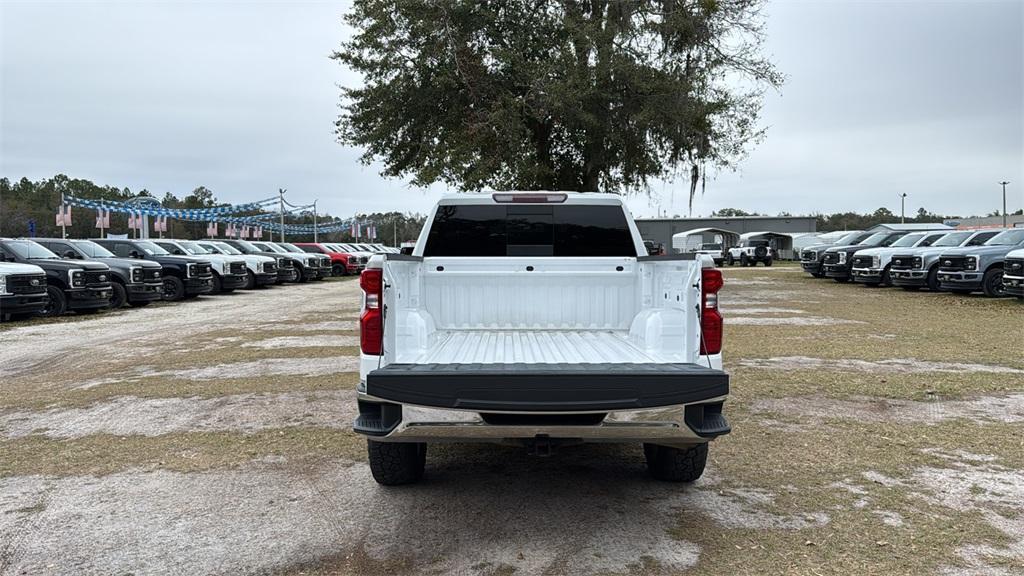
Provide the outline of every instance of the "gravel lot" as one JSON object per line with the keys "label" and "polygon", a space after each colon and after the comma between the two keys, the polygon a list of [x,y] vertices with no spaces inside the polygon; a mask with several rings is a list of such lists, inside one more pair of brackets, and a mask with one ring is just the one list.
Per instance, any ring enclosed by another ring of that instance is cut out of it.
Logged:
{"label": "gravel lot", "polygon": [[734,391],[728,409],[735,433],[713,443],[708,473],[692,487],[663,484],[647,479],[639,446],[585,446],[540,459],[504,446],[432,446],[424,484],[402,489],[382,489],[370,479],[363,442],[349,431],[354,405],[357,287],[352,280],[329,281],[50,322],[0,325],[0,574],[725,574],[1023,574],[1024,568],[1024,340],[1020,330],[1024,306],[1016,301],[862,288],[807,278],[793,267],[725,269],[726,353]]}

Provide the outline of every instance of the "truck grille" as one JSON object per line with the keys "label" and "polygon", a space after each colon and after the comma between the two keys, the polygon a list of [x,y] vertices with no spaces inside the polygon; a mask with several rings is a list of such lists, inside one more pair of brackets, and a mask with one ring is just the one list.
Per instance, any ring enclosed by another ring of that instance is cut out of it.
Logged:
{"label": "truck grille", "polygon": [[857,268],[870,268],[872,264],[872,257],[868,256],[859,256],[853,258],[852,263],[852,267]]}
{"label": "truck grille", "polygon": [[939,262],[940,269],[945,270],[958,271],[966,269],[966,257],[960,256],[940,256]]}
{"label": "truck grille", "polygon": [[148,267],[143,269],[143,278],[144,282],[152,282],[159,281],[162,275],[160,268],[150,268]]}
{"label": "truck grille", "polygon": [[282,259],[278,261],[280,262],[281,268],[286,269],[290,269],[294,268],[294,264],[292,260],[288,259]]}
{"label": "truck grille", "polygon": [[1019,277],[1024,277],[1024,259],[1007,259],[1004,264],[1004,275]]}
{"label": "truck grille", "polygon": [[32,275],[12,275],[7,277],[7,291],[12,294],[32,294],[45,292],[47,284],[45,274],[34,274]]}
{"label": "truck grille", "polygon": [[212,276],[212,267],[208,264],[198,264],[196,268],[197,273],[197,277]]}
{"label": "truck grille", "polygon": [[890,267],[895,270],[901,270],[913,268],[913,264],[916,258],[910,255],[894,255],[892,259]]}
{"label": "truck grille", "polygon": [[366,264],[368,261],[368,257],[367,257],[364,256],[359,258],[359,262],[362,264]]}
{"label": "truck grille", "polygon": [[230,274],[237,275],[244,275],[246,272],[246,267],[244,263],[238,262],[234,262],[229,264],[229,270]]}
{"label": "truck grille", "polygon": [[823,262],[826,264],[839,264],[839,257],[838,253],[834,252],[826,252],[823,258]]}
{"label": "truck grille", "polygon": [[817,261],[817,251],[803,251],[801,254],[801,260],[806,261]]}
{"label": "truck grille", "polygon": [[264,273],[277,273],[277,267],[276,263],[272,262],[267,262],[269,263],[264,263],[263,268]]}
{"label": "truck grille", "polygon": [[110,283],[110,271],[84,271],[86,285],[105,285]]}

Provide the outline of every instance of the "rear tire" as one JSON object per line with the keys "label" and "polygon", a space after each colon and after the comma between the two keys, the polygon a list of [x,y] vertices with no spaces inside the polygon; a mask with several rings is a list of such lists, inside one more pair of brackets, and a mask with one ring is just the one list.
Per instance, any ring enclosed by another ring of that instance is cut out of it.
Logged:
{"label": "rear tire", "polygon": [[48,298],[48,304],[38,314],[43,317],[54,317],[62,315],[67,312],[67,300],[62,289],[54,285],[49,285],[46,290]]}
{"label": "rear tire", "polygon": [[705,468],[708,454],[708,443],[702,443],[686,448],[678,448],[644,443],[643,447],[649,473],[658,480],[673,482],[692,482],[701,477]]}
{"label": "rear tire", "polygon": [[1002,268],[994,268],[987,271],[983,277],[982,288],[985,296],[990,298],[1001,297],[1006,295],[1002,282],[1003,272]]}
{"label": "rear tire", "polygon": [[367,440],[369,462],[372,475],[375,481],[381,485],[390,486],[402,485],[415,483],[422,479],[425,467],[426,443],[418,443],[380,442]]}
{"label": "rear tire", "polygon": [[771,267],[773,262],[773,259],[769,257],[765,260],[764,261],[764,266],[767,267]]}

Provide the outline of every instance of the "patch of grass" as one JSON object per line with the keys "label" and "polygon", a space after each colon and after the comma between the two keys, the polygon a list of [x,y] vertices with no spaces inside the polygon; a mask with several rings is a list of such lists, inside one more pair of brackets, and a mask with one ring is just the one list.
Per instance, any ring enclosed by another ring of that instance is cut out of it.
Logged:
{"label": "patch of grass", "polygon": [[30,475],[64,476],[81,475],[99,476],[132,469],[152,470],[159,469],[187,472],[239,466],[256,459],[274,456],[284,456],[290,461],[318,461],[341,458],[357,461],[365,461],[365,439],[347,430],[296,427],[267,430],[251,434],[219,432],[193,432],[169,434],[154,437],[99,434],[71,440],[60,440],[39,436],[30,436],[0,442],[0,477]]}

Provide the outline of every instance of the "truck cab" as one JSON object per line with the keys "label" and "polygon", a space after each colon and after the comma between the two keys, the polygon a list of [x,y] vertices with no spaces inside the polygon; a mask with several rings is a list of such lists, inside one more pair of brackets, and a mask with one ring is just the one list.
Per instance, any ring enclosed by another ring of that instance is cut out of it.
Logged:
{"label": "truck cab", "polygon": [[950,249],[939,255],[939,266],[937,276],[942,289],[962,294],[980,291],[987,297],[1000,297],[1006,295],[1002,280],[1004,272],[1004,261],[1009,253],[1020,247],[1024,247],[1024,228],[1017,228],[1004,231],[996,235],[981,246]]}
{"label": "truck cab", "polygon": [[34,265],[45,271],[46,279],[47,304],[38,312],[43,316],[58,316],[70,311],[82,313],[92,313],[109,306],[112,293],[109,267],[103,263],[91,261],[73,261],[65,260],[39,244],[29,239],[0,239],[0,255],[3,261]]}
{"label": "truck cab", "polygon": [[[48,303],[46,273],[43,269],[35,265],[4,261],[0,261],[0,321],[5,321],[12,317],[29,316],[36,314],[44,310]],[[0,258],[4,253],[0,252]]]}
{"label": "truck cab", "polygon": [[113,239],[106,238],[92,240],[121,258],[131,258],[156,262],[162,266],[161,278],[163,286],[162,300],[167,301],[179,301],[186,298],[191,298],[210,293],[213,288],[213,280],[211,264],[207,259],[184,255],[173,255],[160,246],[148,240]]}
{"label": "truck cab", "polygon": [[723,276],[708,259],[691,254],[648,256],[635,223],[619,197],[609,194],[544,192],[445,195],[431,212],[411,254],[373,255],[361,276],[360,375],[354,431],[367,437],[370,467],[376,481],[385,485],[413,483],[422,477],[428,444],[439,442],[488,442],[521,446],[538,455],[584,442],[615,442],[642,445],[649,472],[658,480],[693,481],[703,473],[710,441],[731,431],[722,411],[729,389],[729,377],[722,369],[722,318],[717,306]]}
{"label": "truck cab", "polygon": [[128,258],[120,258],[101,246],[89,240],[49,238],[38,238],[37,242],[56,254],[67,260],[91,260],[104,263],[109,267],[112,292],[110,307],[116,309],[128,304],[134,307],[142,307],[162,298],[163,287],[161,276],[162,266],[154,262]]}
{"label": "truck cab", "polygon": [[236,289],[245,287],[247,278],[245,259],[237,256],[224,255],[208,250],[195,241],[181,240],[154,239],[153,242],[173,255],[184,256],[191,256],[203,259],[210,263],[212,275],[212,285],[211,294],[231,293]]}
{"label": "truck cab", "polygon": [[245,254],[233,246],[219,241],[205,240],[196,242],[208,252],[228,256],[236,256],[244,260],[246,269],[246,278],[243,288],[249,290],[254,289],[259,286],[274,285],[277,281],[277,262],[276,258],[254,254]]}
{"label": "truck cab", "polygon": [[890,268],[892,256],[908,248],[928,247],[950,232],[946,231],[937,231],[935,232],[916,232],[910,233],[900,238],[887,247],[866,248],[855,252],[852,257],[851,268],[851,278],[856,282],[863,283],[870,286],[892,286]]}

